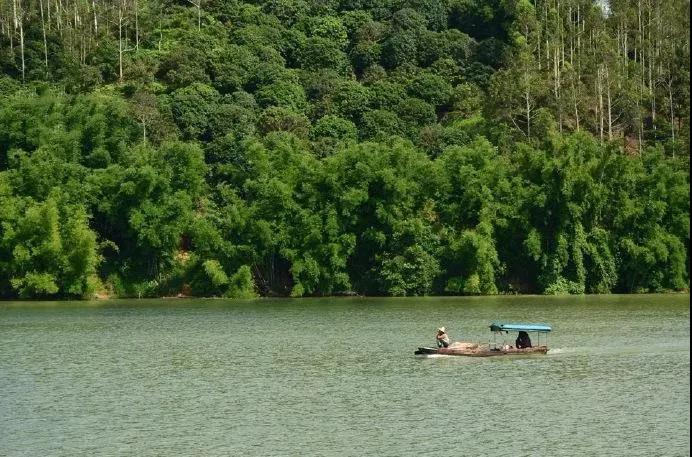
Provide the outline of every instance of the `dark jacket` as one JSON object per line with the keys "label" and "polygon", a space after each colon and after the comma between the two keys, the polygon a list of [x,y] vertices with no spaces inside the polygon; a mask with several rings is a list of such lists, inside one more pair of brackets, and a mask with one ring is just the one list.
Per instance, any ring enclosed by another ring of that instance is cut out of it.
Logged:
{"label": "dark jacket", "polygon": [[532,347],[530,338],[529,337],[528,333],[524,331],[520,331],[517,338],[515,342],[517,348],[530,348]]}

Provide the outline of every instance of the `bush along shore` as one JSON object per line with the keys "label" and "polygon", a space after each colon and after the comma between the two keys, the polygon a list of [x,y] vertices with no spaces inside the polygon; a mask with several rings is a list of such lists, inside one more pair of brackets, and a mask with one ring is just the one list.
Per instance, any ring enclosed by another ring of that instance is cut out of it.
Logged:
{"label": "bush along shore", "polygon": [[76,1],[0,0],[0,298],[66,298],[189,296],[248,298],[257,296],[392,295],[535,293],[560,294],[686,291],[689,287],[689,1],[664,2],[560,0],[374,0],[138,0]]}

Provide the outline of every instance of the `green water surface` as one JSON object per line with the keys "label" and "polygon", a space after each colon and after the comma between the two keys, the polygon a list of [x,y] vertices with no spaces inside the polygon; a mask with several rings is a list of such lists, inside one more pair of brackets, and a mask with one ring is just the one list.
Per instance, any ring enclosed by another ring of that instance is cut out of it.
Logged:
{"label": "green water surface", "polygon": [[[643,295],[639,296],[520,297],[372,299],[358,298],[236,301],[214,300],[130,300],[102,302],[0,302],[0,456],[94,455],[173,456],[661,456],[690,456],[690,344],[689,295]],[[493,320],[552,324],[548,355],[516,358],[414,357],[415,347],[434,344],[434,328],[446,325],[453,340],[492,341],[488,325]]]}

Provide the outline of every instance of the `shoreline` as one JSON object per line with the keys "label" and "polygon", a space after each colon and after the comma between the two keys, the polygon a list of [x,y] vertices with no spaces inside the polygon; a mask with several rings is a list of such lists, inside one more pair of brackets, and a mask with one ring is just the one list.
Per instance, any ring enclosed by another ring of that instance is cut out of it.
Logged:
{"label": "shoreline", "polygon": [[539,294],[506,294],[484,295],[443,295],[409,296],[356,295],[334,295],[297,297],[283,296],[260,296],[249,298],[235,298],[208,296],[171,296],[149,297],[135,297],[101,296],[90,298],[0,298],[0,304],[14,302],[74,302],[93,303],[124,300],[133,301],[152,301],[156,300],[169,301],[201,300],[208,301],[258,301],[275,300],[279,301],[304,300],[319,300],[362,299],[375,300],[380,299],[425,300],[445,300],[495,298],[508,298],[512,297],[521,298],[552,298],[556,299],[585,297],[612,297],[625,296],[638,297],[668,295],[678,296],[683,295],[691,295],[689,290],[682,291],[671,291],[636,293],[583,294],[561,294],[557,295]]}

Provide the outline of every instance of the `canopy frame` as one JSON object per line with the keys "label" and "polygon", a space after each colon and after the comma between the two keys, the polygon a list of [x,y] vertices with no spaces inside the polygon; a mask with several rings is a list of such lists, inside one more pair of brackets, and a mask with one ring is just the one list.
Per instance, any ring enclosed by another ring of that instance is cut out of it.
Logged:
{"label": "canopy frame", "polygon": [[528,332],[547,333],[553,329],[549,325],[543,324],[514,323],[498,323],[494,322],[489,326],[491,331],[495,332],[524,331]]}
{"label": "canopy frame", "polygon": [[493,341],[492,343],[493,347],[497,347],[496,335],[499,333],[517,332],[524,331],[528,333],[535,333],[537,338],[536,345],[540,346],[541,341],[540,337],[541,333],[545,334],[545,339],[543,344],[547,347],[548,338],[548,334],[552,329],[549,325],[543,324],[512,323],[502,323],[492,322],[490,328],[493,333]]}

